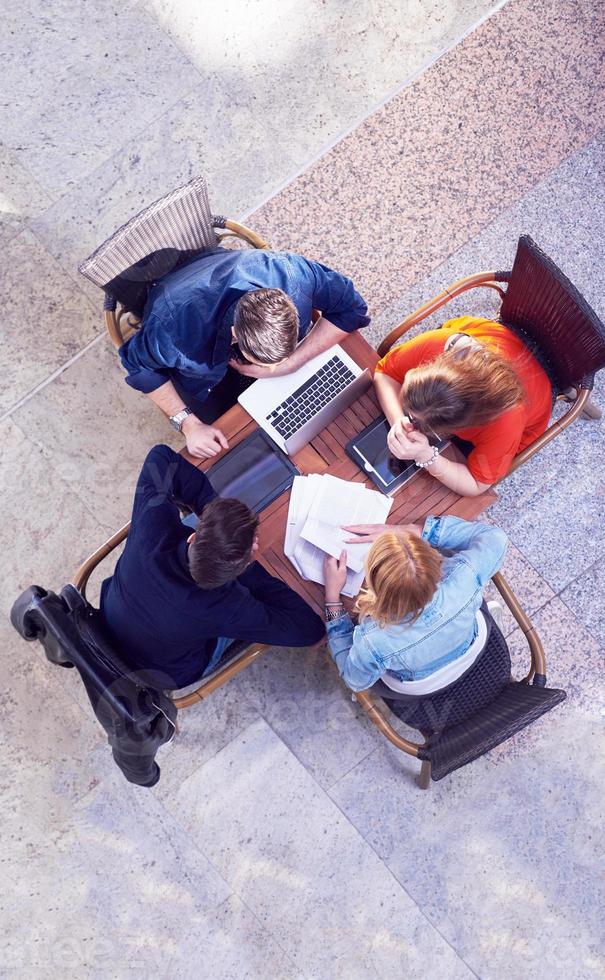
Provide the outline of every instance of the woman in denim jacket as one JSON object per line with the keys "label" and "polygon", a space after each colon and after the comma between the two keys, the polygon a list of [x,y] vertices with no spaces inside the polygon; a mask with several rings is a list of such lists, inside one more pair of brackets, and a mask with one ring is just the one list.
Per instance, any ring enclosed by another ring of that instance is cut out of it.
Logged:
{"label": "woman in denim jacket", "polygon": [[399,681],[416,681],[427,677],[466,653],[477,636],[477,613],[483,601],[483,587],[502,564],[508,540],[503,531],[487,525],[447,516],[427,518],[424,525],[369,525],[346,528],[359,535],[349,543],[374,541],[365,563],[367,589],[358,599],[359,624],[355,626],[339,599],[346,577],[346,551],[339,559],[327,558],[325,565],[326,625],[330,651],[340,673],[348,687],[354,691],[366,690],[385,674]]}

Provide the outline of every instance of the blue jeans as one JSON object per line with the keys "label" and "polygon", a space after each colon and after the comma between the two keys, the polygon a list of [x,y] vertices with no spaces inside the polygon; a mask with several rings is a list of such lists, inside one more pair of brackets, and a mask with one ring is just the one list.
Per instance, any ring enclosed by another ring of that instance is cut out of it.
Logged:
{"label": "blue jeans", "polygon": [[214,670],[221,659],[225,650],[233,641],[233,639],[228,637],[219,637],[216,642],[216,646],[211,658],[206,668],[203,673],[202,677],[206,676]]}

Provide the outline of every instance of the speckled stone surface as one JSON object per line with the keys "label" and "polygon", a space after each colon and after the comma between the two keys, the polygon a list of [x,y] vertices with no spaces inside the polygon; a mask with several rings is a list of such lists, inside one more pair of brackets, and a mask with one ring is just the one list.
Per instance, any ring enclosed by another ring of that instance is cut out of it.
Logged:
{"label": "speckled stone surface", "polygon": [[0,416],[6,412],[89,342],[100,330],[101,325],[92,305],[55,260],[48,254],[35,236],[26,230],[4,245],[0,278],[0,303],[2,310],[2,368],[3,382],[0,391]]}
{"label": "speckled stone surface", "polygon": [[[275,246],[294,248],[350,273],[376,313],[440,262],[445,254],[462,246],[567,156],[588,142],[605,124],[605,81],[602,68],[602,39],[605,28],[605,9],[600,5],[563,0],[555,5],[537,0],[513,0],[357,129],[254,215],[252,221]],[[566,58],[561,57],[561,38],[565,38]]]}
{"label": "speckled stone surface", "polygon": [[341,682],[328,651],[324,648],[317,650],[276,649],[269,652],[236,679],[233,683],[234,695],[250,702],[323,788],[330,786],[376,747],[380,736],[356,704],[352,702],[350,694]]}
{"label": "speckled stone surface", "polygon": [[12,417],[46,461],[50,473],[58,473],[66,486],[95,516],[109,534],[129,519],[132,507],[132,497],[140,468],[148,450],[156,443],[165,443],[180,448],[184,441],[151,402],[125,384],[118,355],[107,339],[101,338],[50,386],[45,387],[36,398],[25,403]]}
{"label": "speckled stone surface", "polygon": [[605,651],[605,608],[603,602],[603,595],[605,595],[605,568],[603,564],[603,552],[595,564],[572,582],[561,594],[562,601],[567,605],[580,621],[584,623],[590,632],[600,643]]}
{"label": "speckled stone surface", "polygon": [[[398,886],[373,851],[355,831],[265,721],[257,721],[188,779],[166,804],[234,890],[263,923],[269,921],[286,952],[306,977],[331,977],[336,961],[341,975],[353,978],[401,975],[412,978],[425,977],[426,962],[431,963],[434,976],[469,978],[471,973]],[[343,877],[341,870],[344,865],[356,871]],[[372,903],[367,902],[367,888],[371,888]]]}
{"label": "speckled stone surface", "polygon": [[276,173],[286,173],[296,168],[287,146],[272,138],[271,121],[259,121],[250,107],[243,106],[226,109],[232,99],[222,83],[214,79],[197,85],[194,74],[190,92],[146,129],[120,153],[114,155],[96,170],[92,181],[83,181],[53,207],[48,208],[33,224],[36,234],[54,256],[76,277],[98,307],[102,304],[102,292],[76,272],[78,264],[125,221],[154,200],[199,174],[207,178],[213,213],[235,217],[263,199],[273,186]]}
{"label": "speckled stone surface", "polygon": [[[4,586],[0,597],[0,613],[5,616],[17,595],[33,583],[52,589],[60,588],[95,545],[105,539],[107,533],[90,508],[71,490],[68,480],[55,467],[49,466],[41,448],[9,419],[0,424],[0,483],[2,487],[3,519],[0,529],[0,548]],[[32,657],[33,647],[21,648],[22,657]]]}
{"label": "speckled stone surface", "polygon": [[52,199],[20,164],[14,154],[10,153],[6,147],[0,145],[0,242],[4,243],[22,231],[27,221],[36,216],[50,206]]}
{"label": "speckled stone surface", "polygon": [[188,61],[137,3],[106,0],[84,5],[62,0],[50,4],[27,0],[20,5],[4,9],[1,47],[4,97],[0,102],[0,129],[5,143],[48,193],[63,193],[75,181],[84,177],[137,133],[152,125],[159,114],[195,85],[199,77]]}
{"label": "speckled stone surface", "polygon": [[[298,168],[316,155],[321,147],[339,136],[443,49],[460,37],[498,4],[487,0],[360,0],[354,3],[304,0],[226,0],[209,13],[206,5],[170,0],[143,0],[143,5],[201,73],[217,72],[229,87],[232,107],[254,113],[255,122],[272,123],[274,142],[288,149]],[[261,126],[257,139],[267,153]]]}
{"label": "speckled stone surface", "polygon": [[329,791],[332,798],[386,863],[410,895],[421,905],[429,921],[460,951],[476,976],[562,980],[595,980],[602,975],[600,888],[593,869],[603,816],[603,740],[601,724],[564,703],[533,725],[530,731],[540,736],[521,757],[494,762],[490,754],[431,787],[431,797],[416,791],[410,780],[411,765],[389,746],[377,750]]}

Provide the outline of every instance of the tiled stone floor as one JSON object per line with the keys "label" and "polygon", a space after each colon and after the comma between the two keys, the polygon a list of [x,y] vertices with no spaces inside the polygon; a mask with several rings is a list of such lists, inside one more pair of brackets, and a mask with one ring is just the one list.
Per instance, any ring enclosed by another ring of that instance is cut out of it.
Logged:
{"label": "tiled stone floor", "polygon": [[[207,702],[181,715],[180,737],[161,752],[162,780],[152,792],[132,788],[120,777],[73,673],[48,667],[12,630],[6,617],[15,594],[32,582],[58,588],[86,553],[126,519],[139,463],[152,443],[171,440],[171,429],[122,382],[116,359],[101,333],[98,294],[76,275],[77,262],[135,209],[198,172],[208,175],[214,210],[243,216],[276,245],[301,250],[353,275],[372,305],[369,338],[377,341],[410,310],[461,274],[511,263],[518,234],[529,231],[605,317],[604,7],[593,0],[449,0],[445,2],[231,0],[216,6],[171,0],[106,0],[92,5],[32,0],[5,10],[0,111],[0,239],[4,247],[1,282],[4,385],[0,402],[0,465],[2,472],[2,776],[2,976],[89,977],[320,978],[589,978],[603,975],[599,890],[595,876],[602,826],[602,714],[604,498],[602,423],[580,423],[504,486],[490,514],[512,537],[506,571],[544,639],[551,682],[568,690],[568,702],[520,736],[422,794],[410,779],[415,766],[383,741],[347,696],[325,654],[275,650]],[[524,646],[508,621],[515,666],[522,669]],[[480,294],[454,310],[494,309]]]}

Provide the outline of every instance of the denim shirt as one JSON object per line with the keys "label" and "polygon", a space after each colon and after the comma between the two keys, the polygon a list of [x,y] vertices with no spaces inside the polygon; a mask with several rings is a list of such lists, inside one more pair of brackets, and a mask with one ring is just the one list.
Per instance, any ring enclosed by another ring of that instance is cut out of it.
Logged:
{"label": "denim shirt", "polygon": [[387,671],[402,680],[417,680],[425,677],[465,653],[475,638],[477,629],[475,615],[482,602],[482,589],[502,563],[507,548],[507,536],[500,529],[450,516],[426,518],[422,538],[437,549],[455,552],[444,558],[441,579],[435,594],[416,621],[409,623],[405,622],[382,628],[372,619],[364,619],[356,627],[348,614],[327,624],[328,641],[332,656],[345,683],[354,691],[361,691],[370,687]]}
{"label": "denim shirt", "polygon": [[203,401],[225,374],[229,360],[235,307],[240,297],[249,291],[261,288],[280,288],[292,299],[299,316],[299,341],[310,329],[312,308],[319,309],[330,322],[343,331],[351,332],[368,324],[367,306],[348,278],[322,265],[295,254],[265,250],[233,250],[217,248],[196,258],[161,279],[152,289],[145,308],[142,328],[120,348],[120,356],[127,373],[126,381],[132,387],[145,393],[150,393],[171,379],[182,393]]}

